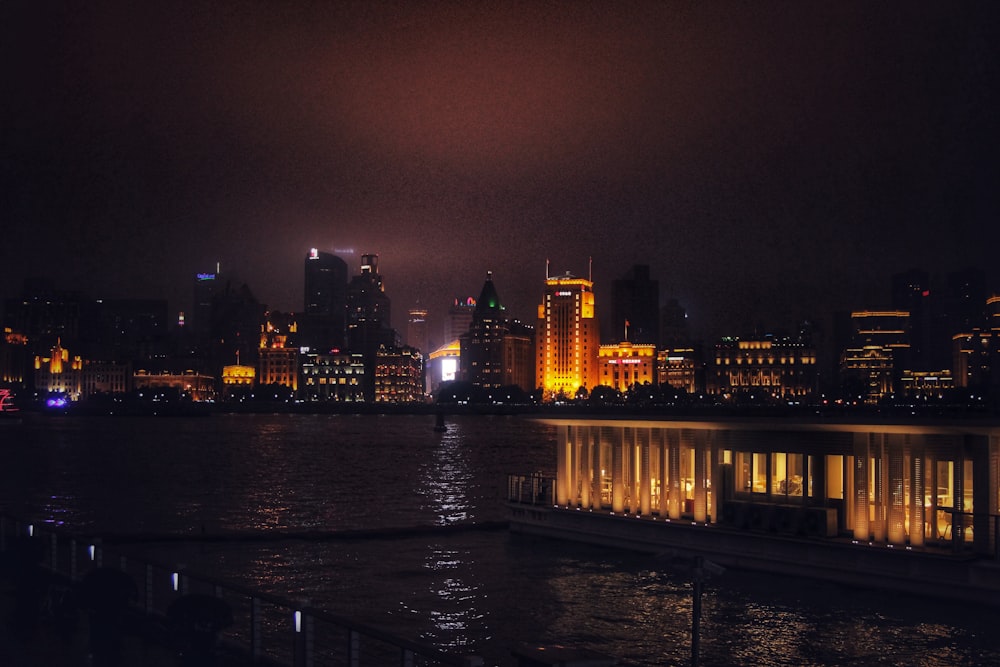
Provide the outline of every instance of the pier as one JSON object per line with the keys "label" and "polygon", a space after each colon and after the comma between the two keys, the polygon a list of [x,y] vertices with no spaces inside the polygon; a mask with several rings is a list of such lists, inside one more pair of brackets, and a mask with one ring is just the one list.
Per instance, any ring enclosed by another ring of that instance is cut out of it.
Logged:
{"label": "pier", "polygon": [[0,514],[0,558],[3,587],[1,597],[9,630],[0,635],[0,663],[42,666],[76,665],[87,659],[95,665],[189,665],[293,667],[333,664],[354,667],[393,665],[405,667],[481,667],[484,661],[474,656],[457,656],[307,604],[180,568],[105,542],[99,536],[83,536],[46,524],[33,524]]}

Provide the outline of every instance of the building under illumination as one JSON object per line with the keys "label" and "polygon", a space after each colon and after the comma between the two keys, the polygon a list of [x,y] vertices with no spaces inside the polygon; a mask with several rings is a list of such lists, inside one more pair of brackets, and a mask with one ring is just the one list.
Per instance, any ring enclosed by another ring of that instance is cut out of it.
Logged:
{"label": "building under illumination", "polygon": [[266,321],[261,325],[260,347],[258,351],[257,372],[257,386],[277,385],[289,388],[293,392],[297,391],[299,373],[298,364],[299,352],[293,341],[298,332],[298,324],[293,315],[281,313],[268,313]]}
{"label": "building under illumination", "polygon": [[378,351],[376,360],[374,384],[375,388],[375,401],[381,403],[411,403],[424,401],[424,379],[423,354],[417,349],[406,345],[398,349],[389,349],[383,348]]}
{"label": "building under illumination", "polygon": [[578,419],[545,419],[557,427],[556,479],[511,475],[509,487],[513,530],[656,551],[675,548],[703,553],[720,562],[793,574],[857,581],[859,576],[877,577],[880,585],[896,585],[918,591],[986,597],[1000,591],[1000,581],[992,564],[977,570],[970,553],[992,560],[999,556],[995,518],[1000,512],[1000,425],[971,423],[896,424]]}
{"label": "building under illumination", "polygon": [[591,391],[600,381],[598,357],[599,344],[599,325],[596,313],[592,279],[577,278],[568,272],[559,276],[547,276],[543,301],[539,304],[536,331],[536,387],[542,391],[542,400],[549,401],[575,397],[579,390]]}
{"label": "building under illumination", "polygon": [[745,397],[755,401],[764,400],[782,400],[805,397],[815,393],[818,378],[815,349],[803,343],[786,339],[766,337],[760,340],[742,340],[738,338],[727,338],[716,344],[714,363],[709,369],[706,389],[708,393],[726,397]]}
{"label": "building under illumination", "polygon": [[634,344],[627,340],[614,345],[600,345],[598,355],[598,361],[600,372],[599,385],[613,388],[622,393],[635,385],[654,384],[656,380],[656,346],[652,344]]}
{"label": "building under illumination", "polygon": [[690,347],[676,347],[657,351],[656,373],[658,385],[682,390],[689,394],[694,394],[703,387],[704,375],[700,351]]}
{"label": "building under illumination", "polygon": [[133,377],[133,385],[135,390],[141,394],[150,393],[155,394],[167,392],[173,393],[196,402],[216,400],[215,378],[191,370],[180,373],[151,373],[143,369],[136,371]]}
{"label": "building under illumination", "polygon": [[851,346],[843,352],[841,359],[841,375],[848,393],[860,397],[863,403],[874,404],[900,390],[899,382],[908,356],[909,344],[909,313],[905,311],[856,311],[851,314],[853,333]]}
{"label": "building under illumination", "polygon": [[305,401],[336,402],[366,402],[366,368],[361,353],[338,352],[331,354],[308,354],[303,356],[300,395]]}
{"label": "building under illumination", "polygon": [[48,357],[36,356],[34,365],[35,369],[35,388],[37,392],[42,393],[63,395],[69,400],[75,401],[80,399],[82,394],[82,378],[83,360],[78,356],[71,357],[69,350],[62,347],[61,341],[57,340]]}

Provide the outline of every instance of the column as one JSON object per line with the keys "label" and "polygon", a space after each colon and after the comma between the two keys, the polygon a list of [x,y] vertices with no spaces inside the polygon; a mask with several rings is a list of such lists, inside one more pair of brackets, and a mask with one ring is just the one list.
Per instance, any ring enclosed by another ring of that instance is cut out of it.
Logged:
{"label": "column", "polygon": [[661,518],[669,517],[670,480],[669,469],[669,453],[667,443],[667,434],[665,429],[659,428],[656,431],[656,444],[659,449],[659,466],[660,490],[658,511]]}
{"label": "column", "polygon": [[593,509],[600,509],[602,504],[601,452],[601,432],[600,427],[590,426],[592,465],[591,470],[592,478],[591,482],[592,494],[592,501],[590,507]]}
{"label": "column", "polygon": [[679,519],[681,515],[682,499],[682,494],[680,474],[680,431],[672,428],[669,432],[668,452],[669,464],[669,484],[670,492],[668,513],[670,519]]}
{"label": "column", "polygon": [[874,459],[874,486],[873,490],[874,512],[874,519],[872,527],[873,537],[876,542],[885,542],[887,538],[887,501],[888,469],[886,463],[886,450],[885,441],[887,436],[883,434],[872,434],[873,441],[870,452]]}
{"label": "column", "polygon": [[707,493],[709,468],[707,458],[708,453],[707,440],[707,432],[703,430],[697,430],[694,435],[695,464],[694,477],[694,520],[700,522],[707,522]]}
{"label": "column", "polygon": [[887,515],[888,519],[887,536],[889,543],[901,546],[905,545],[906,539],[905,523],[906,505],[906,490],[904,486],[904,457],[903,436],[899,434],[888,434],[887,459],[888,463],[887,470],[888,479],[887,498]]}
{"label": "column", "polygon": [[557,463],[556,484],[556,504],[564,506],[568,504],[569,496],[570,471],[569,467],[571,460],[568,426],[561,425],[557,427]]}
{"label": "column", "polygon": [[908,529],[910,546],[924,546],[925,515],[925,468],[926,464],[923,448],[923,436],[908,434],[905,441],[909,443],[910,466],[910,513]]}
{"label": "column", "polygon": [[591,449],[592,445],[591,430],[589,426],[583,426],[577,428],[580,468],[579,478],[580,488],[580,507],[588,509],[591,505],[591,498],[593,477],[591,469],[592,461],[592,456]]}
{"label": "column", "polygon": [[869,462],[869,434],[865,432],[857,432],[853,434],[854,446],[854,486],[853,490],[854,506],[853,531],[854,539],[868,541],[871,535],[869,516],[869,489],[868,484],[869,474],[868,470]]}
{"label": "column", "polygon": [[612,430],[611,444],[612,448],[612,511],[616,513],[623,513],[625,509],[624,469],[624,429],[619,427],[614,427]]}
{"label": "column", "polygon": [[639,476],[640,492],[639,496],[640,502],[640,506],[639,510],[642,515],[650,515],[652,511],[651,504],[650,443],[650,428],[643,428],[638,430],[638,443],[640,450],[640,471]]}

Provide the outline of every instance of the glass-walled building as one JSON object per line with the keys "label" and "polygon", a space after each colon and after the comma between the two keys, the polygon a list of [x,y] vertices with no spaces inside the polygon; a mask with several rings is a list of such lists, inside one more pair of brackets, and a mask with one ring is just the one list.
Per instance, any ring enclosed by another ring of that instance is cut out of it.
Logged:
{"label": "glass-walled building", "polygon": [[855,541],[904,547],[939,546],[991,554],[996,545],[995,518],[1000,512],[1000,427],[952,425],[903,425],[575,420],[545,420],[558,426],[557,457],[554,504],[560,507],[651,519],[678,520],[790,535],[851,538]]}

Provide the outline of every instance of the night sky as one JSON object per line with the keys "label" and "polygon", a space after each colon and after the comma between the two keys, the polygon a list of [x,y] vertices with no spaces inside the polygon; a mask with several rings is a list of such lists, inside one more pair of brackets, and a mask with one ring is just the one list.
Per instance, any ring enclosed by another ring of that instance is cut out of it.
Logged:
{"label": "night sky", "polygon": [[695,333],[742,333],[757,322],[776,329],[803,317],[826,318],[832,310],[887,306],[890,274],[917,266],[936,274],[977,265],[998,285],[995,261],[1000,243],[1000,178],[996,140],[999,3],[647,3],[531,2],[450,3],[224,2],[13,2],[0,4],[0,189],[3,296],[17,296],[25,276],[42,275],[94,297],[167,297],[173,310],[189,309],[194,275],[221,264],[275,310],[302,309],[302,263],[309,249],[355,249],[347,263],[356,274],[362,253],[378,252],[397,328],[405,332],[405,310],[419,302],[440,317],[454,296],[478,295],[488,269],[510,314],[532,321],[546,271],[586,274],[591,256],[600,307],[610,310],[607,289],[634,263],[648,264],[664,298],[675,297],[687,308]]}

